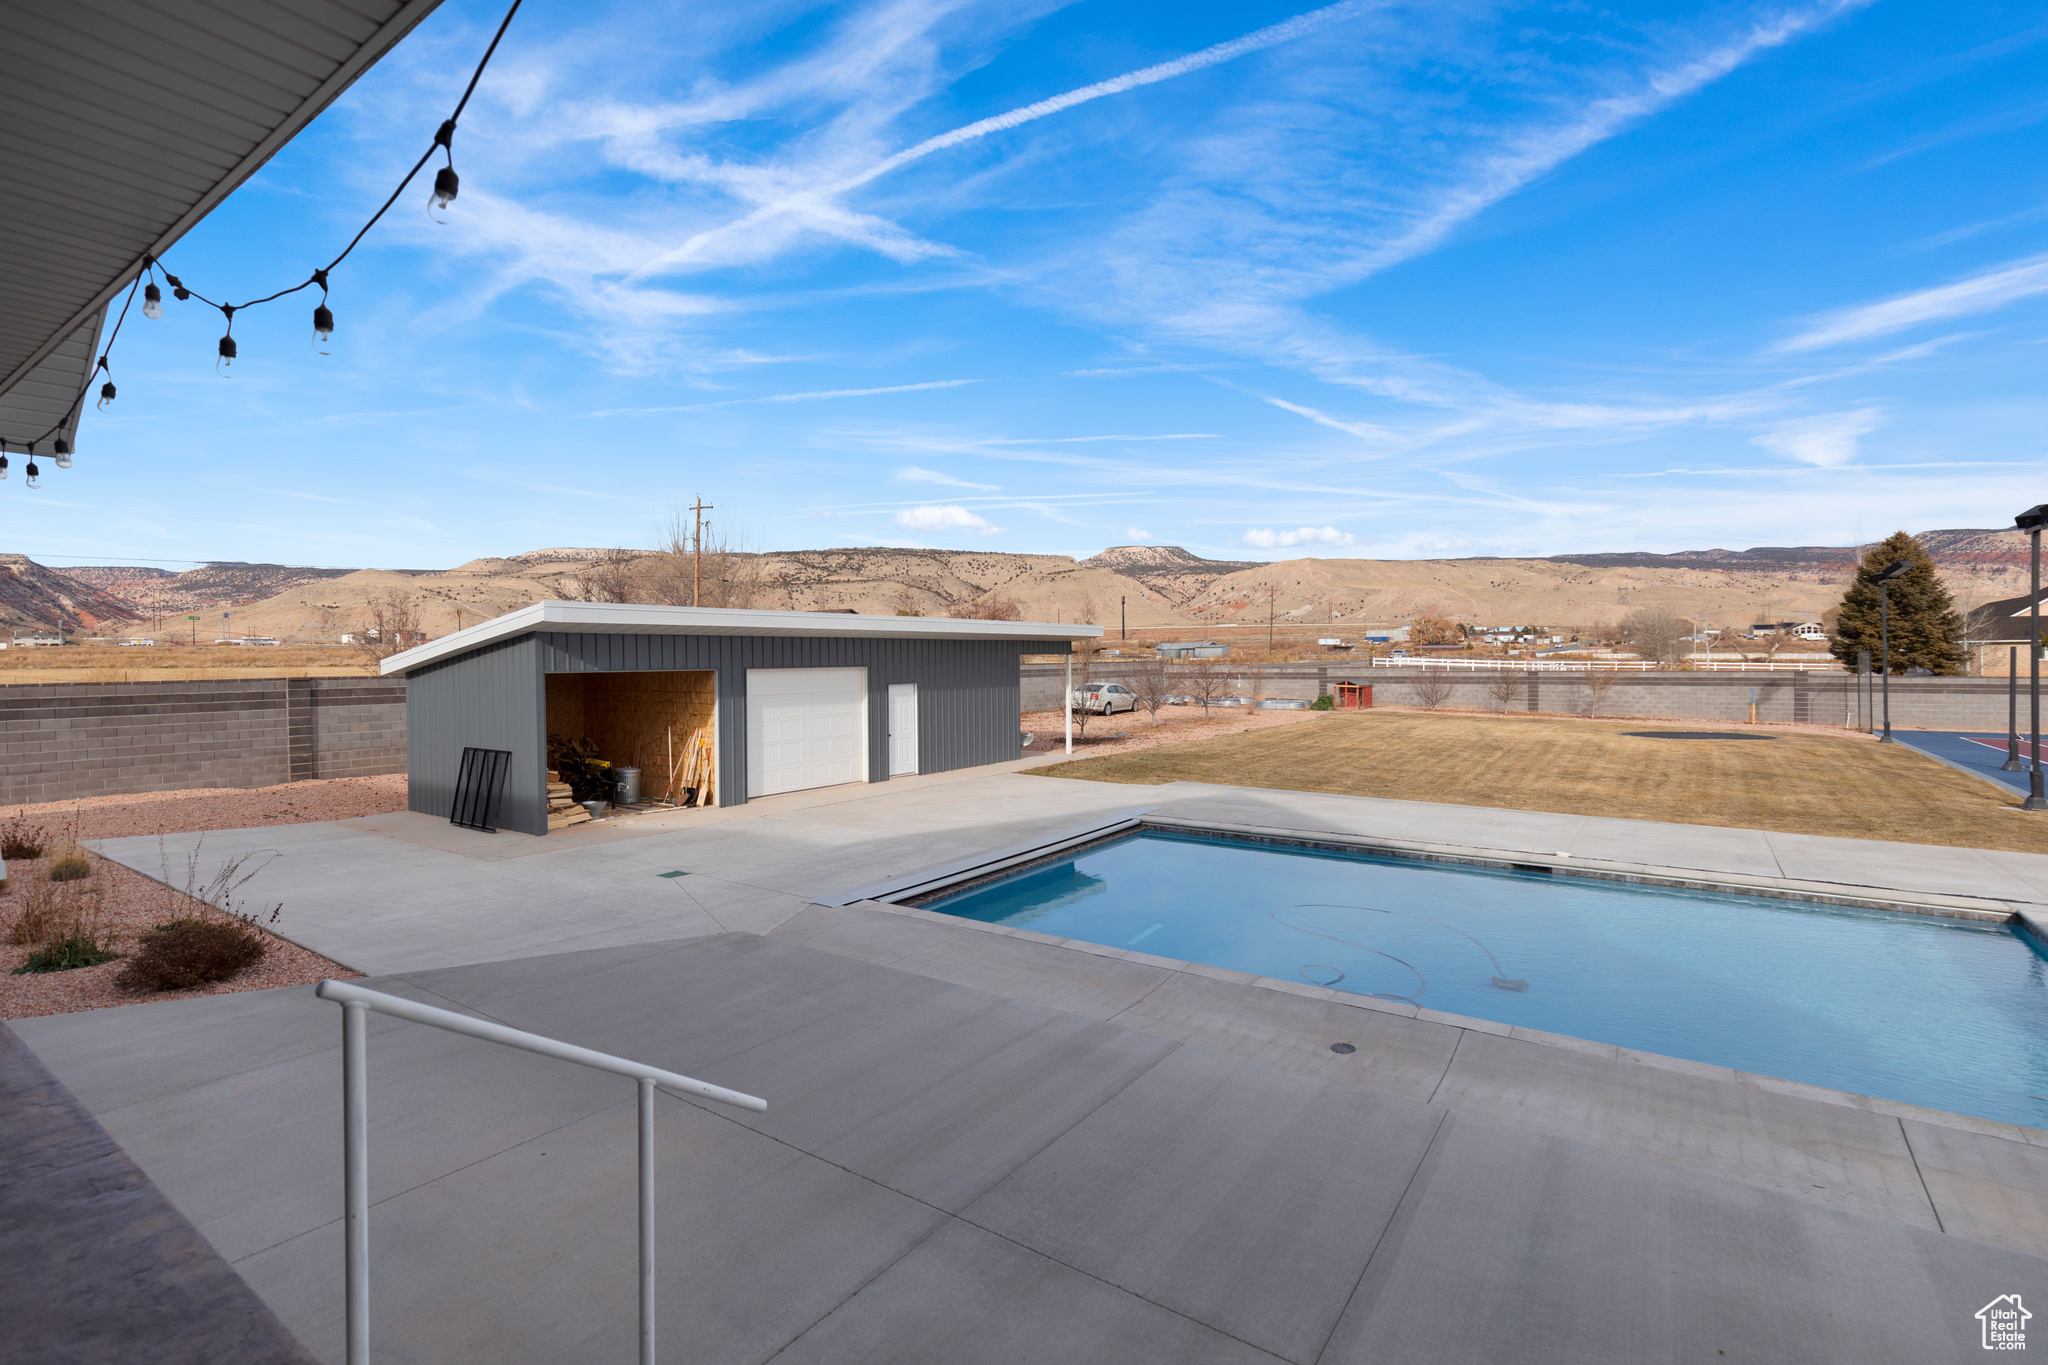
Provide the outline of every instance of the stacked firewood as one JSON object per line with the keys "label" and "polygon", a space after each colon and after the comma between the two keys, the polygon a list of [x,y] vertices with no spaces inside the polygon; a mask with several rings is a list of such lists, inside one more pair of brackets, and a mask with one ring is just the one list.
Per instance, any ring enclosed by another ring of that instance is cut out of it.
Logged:
{"label": "stacked firewood", "polygon": [[558,771],[551,769],[547,772],[548,829],[552,831],[589,821],[592,817],[587,809],[575,801],[570,784],[561,780]]}

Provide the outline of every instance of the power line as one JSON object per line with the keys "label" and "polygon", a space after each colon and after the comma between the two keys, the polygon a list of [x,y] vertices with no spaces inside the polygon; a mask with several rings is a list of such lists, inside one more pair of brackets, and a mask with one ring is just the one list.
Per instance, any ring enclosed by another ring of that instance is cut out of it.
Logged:
{"label": "power line", "polygon": [[[317,285],[323,294],[313,313],[316,340],[325,341],[335,328],[328,302],[328,278],[381,219],[439,149],[447,162],[436,175],[428,210],[444,209],[456,199],[460,183],[452,161],[452,143],[457,123],[523,0],[513,0],[451,114],[439,127],[432,142],[374,214],[326,266],[314,269],[306,281],[239,304],[218,302],[189,287],[177,276],[164,269],[163,277],[179,301],[194,298],[222,312],[227,326],[217,345],[216,371],[224,374],[238,354],[232,330],[235,313],[277,300]],[[144,289],[143,315],[153,320],[162,317],[162,295],[154,277],[163,264],[149,253],[144,253],[106,344],[72,404],[55,424],[30,441],[0,436],[0,479],[6,478],[9,448],[23,447],[28,455],[24,481],[30,489],[38,486],[37,446],[54,438],[53,462],[62,469],[72,464],[72,443],[57,433],[76,422],[94,382],[103,371],[108,376],[100,391],[99,408],[116,399],[116,388],[111,378],[110,355],[138,286]]]}

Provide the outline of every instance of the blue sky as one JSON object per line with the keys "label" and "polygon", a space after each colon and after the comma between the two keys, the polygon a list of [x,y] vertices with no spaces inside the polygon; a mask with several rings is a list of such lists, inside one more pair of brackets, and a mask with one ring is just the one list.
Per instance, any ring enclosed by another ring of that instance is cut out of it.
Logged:
{"label": "blue sky", "polygon": [[[1178,543],[1210,557],[1502,555],[1861,541],[1899,527],[1994,526],[2043,497],[2041,368],[2048,359],[2048,177],[2041,154],[2048,25],[2038,7],[1888,3],[1650,6],[1001,0],[721,6],[528,0],[464,120],[455,145],[463,192],[441,226],[414,189],[334,278],[332,354],[314,354],[304,296],[242,315],[232,381],[212,369],[219,314],[171,301],[160,323],[131,317],[113,357],[121,398],[84,422],[77,465],[7,497],[20,518],[9,549],[89,559],[239,559],[430,568],[548,545],[650,544],[666,516],[700,495],[756,549],[894,544],[1087,555],[1111,543]],[[433,133],[503,11],[452,0],[170,254],[169,266],[212,297],[264,294],[332,255]]]}

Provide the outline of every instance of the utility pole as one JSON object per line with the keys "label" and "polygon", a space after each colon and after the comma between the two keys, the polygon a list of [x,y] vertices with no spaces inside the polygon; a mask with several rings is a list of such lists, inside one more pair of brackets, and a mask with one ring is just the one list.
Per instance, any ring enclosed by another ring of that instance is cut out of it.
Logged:
{"label": "utility pole", "polygon": [[1120,605],[1119,609],[1120,619],[1120,640],[1127,640],[1127,617],[1126,610],[1127,596],[1120,595]]}
{"label": "utility pole", "polygon": [[1277,585],[1269,591],[1269,615],[1268,652],[1270,657],[1273,649],[1274,637],[1274,621],[1277,599]]}
{"label": "utility pole", "polygon": [[700,494],[693,506],[695,525],[693,536],[693,608],[700,605],[701,591],[701,554],[702,512],[706,510],[714,510],[711,505],[703,504]]}

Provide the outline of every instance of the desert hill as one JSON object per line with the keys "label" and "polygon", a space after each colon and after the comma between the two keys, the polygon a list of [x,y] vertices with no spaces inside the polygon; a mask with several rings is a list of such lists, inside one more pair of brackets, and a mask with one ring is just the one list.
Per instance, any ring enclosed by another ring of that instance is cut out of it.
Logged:
{"label": "desert hill", "polygon": [[[1436,611],[1477,624],[1531,624],[1582,629],[1610,624],[1641,607],[1661,607],[1723,628],[1763,619],[1817,619],[1837,602],[1857,551],[1842,546],[1434,560],[1302,559],[1274,562],[1206,560],[1176,546],[1116,546],[1087,559],[1001,552],[862,547],[728,556],[737,601],[768,609],[939,613],[992,596],[1015,600],[1026,619],[1117,624],[1120,610],[1132,628],[1202,631],[1234,626],[1323,625],[1340,634]],[[595,597],[607,550],[558,547],[474,560],[445,571],[300,569],[276,565],[217,564],[180,574],[103,567],[59,573],[15,555],[0,559],[13,575],[0,585],[0,611],[13,611],[21,624],[52,622],[59,607],[90,625],[143,630],[192,606],[233,609],[234,633],[327,640],[361,628],[394,602],[411,602],[426,633],[437,636],[538,600]],[[2004,530],[1939,530],[1921,534],[1963,607],[2022,593],[2027,579],[2026,537]],[[667,591],[634,600],[687,600],[688,567],[643,554],[627,565],[636,592]]]}
{"label": "desert hill", "polygon": [[54,627],[61,622],[69,632],[82,629],[99,632],[124,628],[136,618],[129,602],[67,574],[42,565],[22,555],[0,554],[0,628],[8,631]]}

